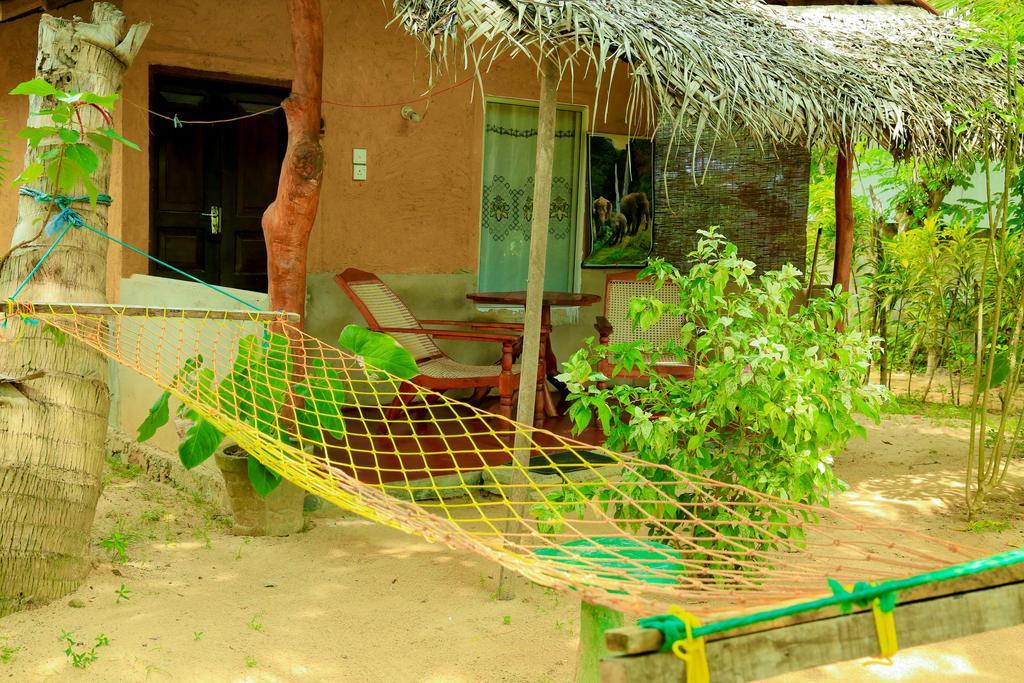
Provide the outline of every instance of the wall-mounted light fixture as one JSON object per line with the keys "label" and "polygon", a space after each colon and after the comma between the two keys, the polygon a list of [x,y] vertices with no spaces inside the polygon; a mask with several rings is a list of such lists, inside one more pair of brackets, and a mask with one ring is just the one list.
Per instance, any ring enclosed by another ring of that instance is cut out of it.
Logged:
{"label": "wall-mounted light fixture", "polygon": [[418,123],[422,120],[422,116],[417,112],[410,106],[406,105],[407,106],[403,106],[400,113],[403,119],[405,119],[409,121]]}

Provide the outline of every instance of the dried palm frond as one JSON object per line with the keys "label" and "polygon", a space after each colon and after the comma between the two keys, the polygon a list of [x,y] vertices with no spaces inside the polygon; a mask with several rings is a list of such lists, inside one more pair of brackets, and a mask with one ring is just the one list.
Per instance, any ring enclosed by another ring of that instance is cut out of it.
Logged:
{"label": "dried palm frond", "polygon": [[987,101],[1002,102],[1006,87],[982,50],[971,44],[965,26],[956,19],[935,15],[915,5],[777,6],[746,0],[392,0],[397,23],[422,40],[438,64],[446,65],[449,56],[462,54],[466,66],[484,68],[499,55],[521,53],[535,60],[543,52],[553,53],[563,66],[563,78],[583,66],[597,83],[625,70],[630,80],[629,119],[653,120],[654,115],[685,136],[700,139],[702,134],[730,135],[737,131],[764,144],[833,145],[844,139],[869,138],[901,156],[939,155],[950,158],[982,151],[989,121],[966,115]]}

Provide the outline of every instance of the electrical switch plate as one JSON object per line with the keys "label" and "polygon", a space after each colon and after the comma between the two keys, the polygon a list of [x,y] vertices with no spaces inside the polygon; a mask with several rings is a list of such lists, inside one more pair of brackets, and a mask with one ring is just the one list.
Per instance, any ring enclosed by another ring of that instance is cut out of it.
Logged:
{"label": "electrical switch plate", "polygon": [[367,165],[367,150],[364,148],[353,148],[353,164]]}
{"label": "electrical switch plate", "polygon": [[355,164],[353,167],[353,179],[358,181],[367,180],[367,169],[366,165],[360,164]]}

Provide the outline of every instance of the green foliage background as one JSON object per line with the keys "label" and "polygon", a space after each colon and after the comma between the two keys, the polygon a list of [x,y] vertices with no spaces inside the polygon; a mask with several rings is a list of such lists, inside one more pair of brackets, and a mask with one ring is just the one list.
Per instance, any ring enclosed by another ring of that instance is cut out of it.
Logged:
{"label": "green foliage background", "polygon": [[[702,234],[687,274],[657,259],[641,275],[680,288],[679,304],[666,304],[656,297],[634,299],[629,313],[633,324],[643,330],[665,316],[679,316],[684,322],[679,338],[660,346],[641,341],[603,347],[592,342],[566,362],[562,377],[571,390],[570,414],[579,430],[598,419],[612,449],[635,451],[640,459],[745,488],[715,490],[720,501],[748,504],[737,508],[699,506],[690,491],[681,491],[676,502],[645,494],[643,485],[618,487],[639,504],[611,504],[618,518],[629,520],[676,518],[681,526],[694,516],[719,521],[719,532],[764,548],[774,543],[737,517],[739,509],[752,520],[783,523],[785,515],[751,495],[747,489],[798,503],[827,505],[830,494],[844,487],[832,470],[833,460],[851,437],[866,434],[856,415],[876,420],[885,390],[863,384],[863,376],[877,349],[877,342],[855,327],[837,330],[849,298],[845,293],[815,299],[805,306],[800,306],[801,273],[791,265],[754,279],[755,264],[737,257],[737,248],[711,229]],[[617,368],[639,369],[645,380],[635,385],[616,382],[602,389],[597,384],[608,379],[596,368],[605,357]],[[694,379],[683,381],[657,374],[653,359],[664,358],[695,365]],[[641,468],[643,476],[658,482],[670,475],[658,467]],[[688,530],[711,546],[721,543],[697,525]]]}

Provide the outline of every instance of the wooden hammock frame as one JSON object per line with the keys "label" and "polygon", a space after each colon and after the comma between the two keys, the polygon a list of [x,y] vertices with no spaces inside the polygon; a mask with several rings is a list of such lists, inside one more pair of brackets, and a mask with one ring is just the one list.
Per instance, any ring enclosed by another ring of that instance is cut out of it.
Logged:
{"label": "wooden hammock frame", "polygon": [[[864,607],[842,616],[833,608],[810,612],[729,632],[706,636],[706,649],[711,679],[715,683],[737,683],[859,658],[877,656],[879,648],[874,618],[870,609]],[[901,593],[894,615],[900,648],[905,648],[956,639],[984,632],[1024,624],[1024,566],[1017,565],[906,590]],[[600,683],[676,683],[685,679],[686,669],[684,662],[671,652],[660,652],[663,642],[660,630],[628,626],[605,631],[605,646],[612,655],[601,658]]]}

